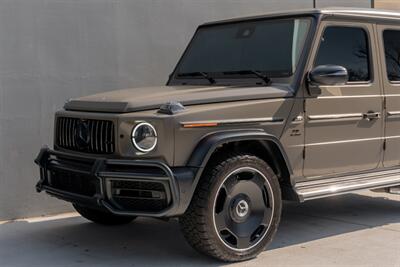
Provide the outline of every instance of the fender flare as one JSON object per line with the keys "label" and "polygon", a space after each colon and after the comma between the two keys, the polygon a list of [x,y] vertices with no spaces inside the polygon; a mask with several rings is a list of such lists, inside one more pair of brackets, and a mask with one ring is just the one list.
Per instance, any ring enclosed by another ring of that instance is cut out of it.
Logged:
{"label": "fender flare", "polygon": [[238,141],[250,141],[254,140],[263,141],[268,141],[272,142],[276,145],[280,152],[285,162],[287,168],[290,174],[292,174],[292,169],[286,153],[281,143],[278,138],[261,130],[238,130],[230,131],[218,132],[210,134],[204,137],[198,144],[192,153],[186,165],[189,167],[204,168],[211,156],[219,146],[225,144]]}
{"label": "fender flare", "polygon": [[269,134],[262,130],[235,130],[233,131],[229,131],[217,132],[204,136],[196,146],[187,162],[186,166],[197,170],[189,188],[186,187],[185,193],[181,202],[179,209],[179,214],[183,214],[185,212],[191,201],[202,174],[208,162],[212,155],[219,146],[232,142],[241,141],[253,141],[251,140],[268,141],[273,142],[279,150],[283,158],[290,176],[292,173],[292,169],[286,153],[285,152],[283,147],[278,138],[273,135]]}

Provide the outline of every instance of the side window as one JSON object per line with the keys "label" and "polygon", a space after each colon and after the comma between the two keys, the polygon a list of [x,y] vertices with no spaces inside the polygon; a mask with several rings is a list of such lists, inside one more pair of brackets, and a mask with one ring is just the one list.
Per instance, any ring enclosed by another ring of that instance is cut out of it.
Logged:
{"label": "side window", "polygon": [[323,65],[337,65],[345,67],[348,70],[350,82],[363,82],[371,80],[370,70],[369,47],[368,36],[364,29],[360,28],[337,26],[331,26],[326,28],[321,42],[315,64],[316,66]]}
{"label": "side window", "polygon": [[387,70],[388,80],[396,82],[400,81],[400,31],[392,30],[385,30],[383,36],[384,40],[385,52]]}

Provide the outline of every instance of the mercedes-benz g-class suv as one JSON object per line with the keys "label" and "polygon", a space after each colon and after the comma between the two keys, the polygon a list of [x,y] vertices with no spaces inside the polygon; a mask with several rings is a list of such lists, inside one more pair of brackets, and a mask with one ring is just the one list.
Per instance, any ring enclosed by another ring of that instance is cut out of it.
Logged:
{"label": "mercedes-benz g-class suv", "polygon": [[283,200],[304,201],[366,189],[378,189],[393,193],[399,192],[400,187],[400,14],[382,11],[342,9],[327,9],[275,14],[208,23],[199,27],[165,86],[120,90],[69,100],[55,116],[54,149],[43,148],[36,160],[42,175],[36,189],[70,202],[82,216],[96,223],[111,225],[128,223],[138,216],[165,218],[178,217],[184,235],[190,244],[199,251],[223,261],[239,261],[255,257],[270,243],[279,225]]}

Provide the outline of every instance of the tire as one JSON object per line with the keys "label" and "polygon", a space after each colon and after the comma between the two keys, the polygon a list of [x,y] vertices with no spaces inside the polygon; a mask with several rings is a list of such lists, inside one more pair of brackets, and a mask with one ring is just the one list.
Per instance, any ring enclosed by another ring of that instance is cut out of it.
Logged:
{"label": "tire", "polygon": [[98,210],[85,207],[76,204],[72,204],[75,209],[80,215],[88,220],[98,224],[110,226],[129,224],[137,217],[123,216],[115,215],[109,212],[103,211]]}
{"label": "tire", "polygon": [[247,260],[255,257],[265,249],[271,242],[277,230],[280,221],[282,205],[280,185],[276,176],[266,162],[252,155],[243,154],[226,157],[207,168],[201,178],[194,195],[192,201],[184,215],[180,219],[181,230],[189,244],[199,252],[225,262],[235,262]]}

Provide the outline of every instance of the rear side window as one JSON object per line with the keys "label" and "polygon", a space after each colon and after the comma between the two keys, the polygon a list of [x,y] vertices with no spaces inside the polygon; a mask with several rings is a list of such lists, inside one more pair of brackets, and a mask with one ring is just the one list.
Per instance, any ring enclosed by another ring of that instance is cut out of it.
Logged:
{"label": "rear side window", "polygon": [[370,70],[369,47],[368,36],[364,29],[360,28],[337,26],[326,27],[321,43],[315,63],[316,66],[323,65],[337,65],[345,67],[349,73],[349,82],[363,82],[371,80]]}
{"label": "rear side window", "polygon": [[396,82],[400,81],[400,31],[392,30],[385,30],[383,36],[384,34],[384,40],[385,52],[387,71],[388,78],[390,81],[394,81]]}

